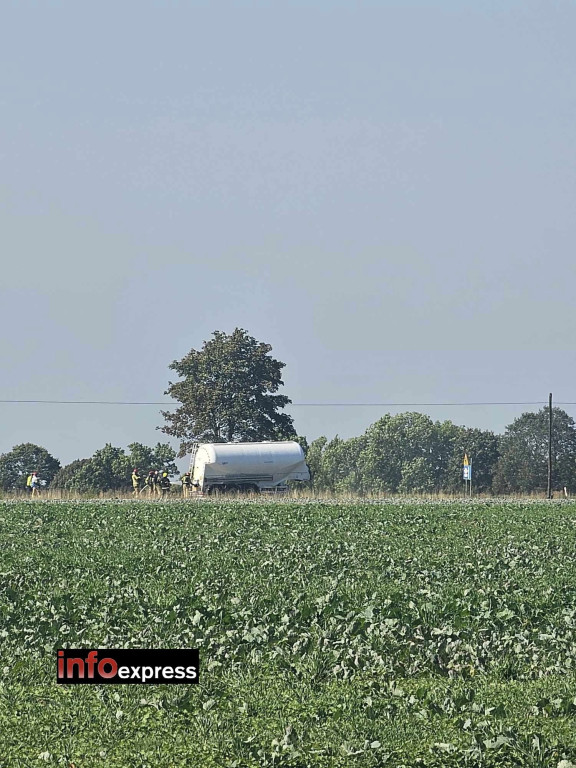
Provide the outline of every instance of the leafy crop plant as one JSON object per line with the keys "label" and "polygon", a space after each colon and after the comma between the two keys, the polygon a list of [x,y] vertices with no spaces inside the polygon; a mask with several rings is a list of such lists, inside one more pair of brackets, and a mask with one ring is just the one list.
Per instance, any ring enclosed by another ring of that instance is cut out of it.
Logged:
{"label": "leafy crop plant", "polygon": [[[399,766],[549,766],[567,768],[576,762],[576,507],[573,503],[429,502],[357,503],[283,501],[117,502],[0,502],[0,767],[47,765],[86,768],[209,766],[213,768]],[[56,686],[56,648],[85,648],[200,648],[201,670],[198,686]]]}

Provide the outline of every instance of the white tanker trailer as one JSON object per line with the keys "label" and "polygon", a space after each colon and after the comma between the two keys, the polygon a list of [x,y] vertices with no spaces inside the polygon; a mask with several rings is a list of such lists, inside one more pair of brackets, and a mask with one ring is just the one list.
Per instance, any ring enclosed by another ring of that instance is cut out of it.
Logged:
{"label": "white tanker trailer", "polygon": [[192,453],[190,467],[190,471],[193,487],[205,494],[229,491],[257,492],[267,490],[286,490],[288,480],[306,481],[311,478],[302,447],[295,441],[281,442],[215,443],[200,443]]}

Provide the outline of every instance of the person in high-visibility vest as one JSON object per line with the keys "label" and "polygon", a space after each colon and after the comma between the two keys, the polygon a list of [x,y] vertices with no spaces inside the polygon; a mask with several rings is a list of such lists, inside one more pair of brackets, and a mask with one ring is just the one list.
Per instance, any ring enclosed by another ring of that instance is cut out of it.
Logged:
{"label": "person in high-visibility vest", "polygon": [[134,469],[131,476],[133,488],[133,495],[137,497],[140,491],[141,477],[137,468]]}
{"label": "person in high-visibility vest", "polygon": [[31,472],[27,477],[26,482],[26,490],[30,495],[32,492],[32,478],[33,476]]}
{"label": "person in high-visibility vest", "polygon": [[171,482],[167,471],[163,471],[160,478],[159,484],[162,498],[169,494],[171,486]]}
{"label": "person in high-visibility vest", "polygon": [[192,482],[190,472],[186,472],[180,478],[182,485],[183,498],[189,498]]}

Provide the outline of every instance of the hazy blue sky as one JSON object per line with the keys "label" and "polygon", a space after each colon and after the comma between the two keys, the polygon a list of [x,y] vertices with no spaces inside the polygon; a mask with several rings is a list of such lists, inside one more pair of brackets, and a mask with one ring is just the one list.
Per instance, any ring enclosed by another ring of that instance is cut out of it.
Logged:
{"label": "hazy blue sky", "polygon": [[[171,363],[218,330],[244,327],[286,363],[284,392],[296,402],[544,401],[551,390],[557,400],[574,401],[576,186],[576,3],[555,1],[397,2],[193,2],[4,0],[0,10],[0,229],[2,240],[0,399],[163,400]],[[135,440],[150,444],[166,438],[154,429],[163,422],[156,407],[0,404],[0,452],[27,441],[41,444],[64,462],[89,455],[107,442],[123,446]],[[292,407],[298,432],[309,437],[359,434],[387,409]],[[437,418],[500,431],[526,407],[419,408]]]}

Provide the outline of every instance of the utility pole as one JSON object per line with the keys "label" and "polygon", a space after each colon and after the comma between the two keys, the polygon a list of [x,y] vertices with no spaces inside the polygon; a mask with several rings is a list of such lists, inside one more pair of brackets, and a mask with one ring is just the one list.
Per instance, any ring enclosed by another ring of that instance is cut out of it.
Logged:
{"label": "utility pole", "polygon": [[549,419],[548,442],[548,469],[547,492],[547,498],[552,499],[552,421],[553,417],[552,406],[552,392],[549,395]]}

